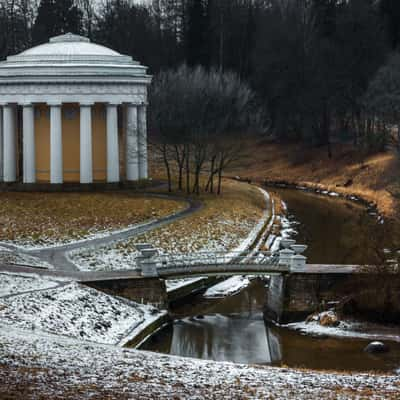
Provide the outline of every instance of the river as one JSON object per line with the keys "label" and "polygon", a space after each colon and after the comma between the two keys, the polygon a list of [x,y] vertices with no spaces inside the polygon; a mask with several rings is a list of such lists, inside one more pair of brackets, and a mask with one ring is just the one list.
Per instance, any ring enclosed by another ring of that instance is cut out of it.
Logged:
{"label": "river", "polygon": [[[253,364],[299,367],[325,370],[378,371],[386,372],[398,370],[400,366],[400,343],[390,342],[390,352],[373,356],[363,351],[370,340],[335,338],[305,335],[295,331],[270,325],[264,322],[262,313],[266,292],[264,280],[256,279],[238,295],[220,299],[205,299],[202,294],[193,296],[172,310],[175,318],[173,323],[159,331],[143,344],[141,349],[188,357]],[[295,237],[299,243],[306,243],[310,246],[306,254],[310,263],[372,263],[379,259],[385,246],[390,246],[390,239],[381,240],[384,235],[384,225],[378,224],[375,217],[367,215],[364,208],[356,204],[338,198],[333,199],[309,193],[285,189],[278,191],[288,208],[288,218],[292,221],[297,232]]]}

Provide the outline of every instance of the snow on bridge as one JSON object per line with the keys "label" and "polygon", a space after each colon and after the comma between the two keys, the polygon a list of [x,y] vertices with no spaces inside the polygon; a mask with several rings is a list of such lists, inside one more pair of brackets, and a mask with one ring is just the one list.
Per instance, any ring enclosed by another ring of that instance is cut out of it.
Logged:
{"label": "snow on bridge", "polygon": [[153,277],[157,276],[163,279],[198,276],[223,275],[269,275],[277,273],[285,273],[289,272],[289,265],[279,263],[279,258],[267,252],[199,252],[188,254],[167,254],[159,255],[155,249],[151,248],[140,249],[142,256],[138,259],[144,277]]}

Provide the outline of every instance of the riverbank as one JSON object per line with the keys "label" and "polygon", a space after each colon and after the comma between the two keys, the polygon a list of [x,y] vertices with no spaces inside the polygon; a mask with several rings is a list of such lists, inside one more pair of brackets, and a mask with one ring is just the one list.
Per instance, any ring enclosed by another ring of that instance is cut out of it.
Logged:
{"label": "riverbank", "polygon": [[353,196],[363,199],[368,203],[376,204],[381,214],[387,219],[400,223],[400,182],[398,178],[398,172],[400,168],[400,162],[396,154],[388,152],[365,157],[360,157],[360,151],[349,145],[333,144],[333,156],[330,160],[326,154],[319,149],[314,149],[294,144],[278,144],[259,138],[254,138],[249,142],[247,150],[248,157],[244,157],[240,164],[229,172],[233,176],[238,175],[243,178],[262,183],[266,180],[272,182],[285,182],[318,190],[338,193],[348,197]]}

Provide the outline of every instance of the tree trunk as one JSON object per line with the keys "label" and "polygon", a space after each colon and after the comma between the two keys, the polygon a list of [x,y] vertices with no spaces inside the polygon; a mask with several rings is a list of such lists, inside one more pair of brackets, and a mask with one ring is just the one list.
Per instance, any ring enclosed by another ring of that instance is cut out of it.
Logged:
{"label": "tree trunk", "polygon": [[397,150],[399,154],[400,152],[400,123],[398,123],[397,126]]}
{"label": "tree trunk", "polygon": [[323,122],[322,126],[325,142],[327,146],[329,160],[330,159],[332,158],[332,151],[331,144],[330,131],[331,127],[330,125],[331,121],[330,120],[330,116],[327,103],[325,100],[324,104],[323,115]]}
{"label": "tree trunk", "polygon": [[190,194],[190,151],[189,144],[188,146],[187,144],[185,154],[186,152],[186,190],[187,194]]}
{"label": "tree trunk", "polygon": [[216,156],[214,155],[211,160],[211,164],[210,175],[207,183],[205,189],[206,192],[210,191],[210,193],[213,193],[214,191],[214,177],[215,173],[214,168],[215,170],[215,164]]}
{"label": "tree trunk", "polygon": [[185,160],[185,149],[184,147],[182,157],[180,154],[178,145],[175,145],[174,148],[175,148],[176,160],[178,168],[178,190],[183,190],[183,172]]}
{"label": "tree trunk", "polygon": [[225,158],[221,153],[220,160],[218,170],[218,181],[217,194],[220,195],[222,191],[222,176],[224,165]]}
{"label": "tree trunk", "polygon": [[195,181],[193,187],[193,193],[196,193],[198,196],[200,193],[200,173],[201,169],[198,167],[196,167],[195,174]]}
{"label": "tree trunk", "polygon": [[167,155],[167,146],[165,145],[163,145],[162,150],[163,158],[167,174],[168,182],[168,191],[171,192],[172,192],[172,183],[170,167]]}

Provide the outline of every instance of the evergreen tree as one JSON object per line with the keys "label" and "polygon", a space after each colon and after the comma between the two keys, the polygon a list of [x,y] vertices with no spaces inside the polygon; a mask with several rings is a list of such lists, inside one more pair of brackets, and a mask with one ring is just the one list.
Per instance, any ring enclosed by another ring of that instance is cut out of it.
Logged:
{"label": "evergreen tree", "polygon": [[73,0],[41,0],[38,8],[38,12],[36,20],[34,24],[32,34],[34,43],[37,44],[46,42],[50,37],[69,32],[77,34],[81,33],[82,25],[82,12]]}
{"label": "evergreen tree", "polygon": [[0,59],[2,59],[9,55],[17,53],[25,49],[29,46],[31,41],[30,36],[30,31],[33,15],[33,8],[31,3],[26,0],[6,0],[1,2],[0,3]]}
{"label": "evergreen tree", "polygon": [[385,22],[385,28],[389,44],[394,50],[398,47],[400,43],[400,2],[397,0],[381,0],[380,5],[380,10]]}
{"label": "evergreen tree", "polygon": [[205,3],[201,0],[190,0],[188,5],[187,18],[186,33],[185,38],[187,63],[192,66],[197,65],[207,65],[207,51],[206,47],[207,35],[207,17]]}

